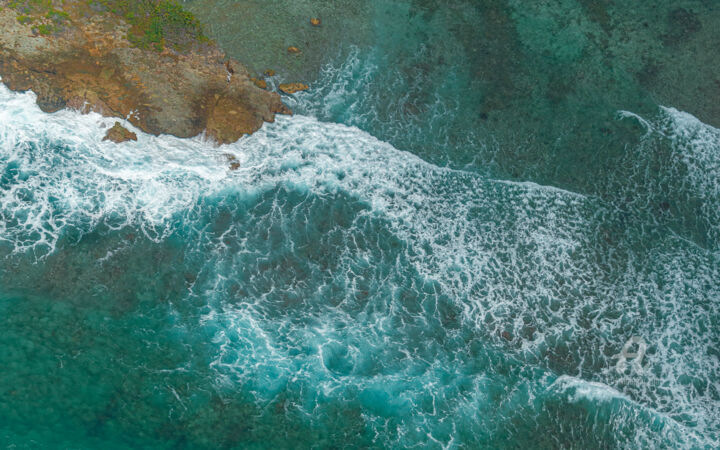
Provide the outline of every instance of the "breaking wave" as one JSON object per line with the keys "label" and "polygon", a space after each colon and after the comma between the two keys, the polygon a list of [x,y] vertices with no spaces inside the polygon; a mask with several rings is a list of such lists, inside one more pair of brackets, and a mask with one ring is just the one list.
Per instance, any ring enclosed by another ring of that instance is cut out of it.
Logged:
{"label": "breaking wave", "polygon": [[[53,275],[53,293],[60,298],[96,297],[112,303],[120,291],[134,312],[145,311],[157,332],[178,335],[175,345],[191,347],[196,358],[172,369],[201,373],[200,384],[226,400],[241,392],[252,421],[274,422],[273,430],[246,432],[287,438],[293,425],[327,429],[356,443],[376,446],[499,447],[510,441],[554,445],[651,445],[720,446],[719,333],[720,264],[715,250],[660,224],[645,222],[641,213],[620,211],[610,202],[548,186],[495,180],[474,173],[437,167],[351,126],[324,123],[307,116],[284,117],[232,145],[213,147],[199,138],[187,140],[138,133],[138,141],[116,145],[101,140],[112,119],[63,111],[48,115],[36,108],[33,93],[15,94],[0,86],[0,256],[6,258],[0,276],[7,292],[46,282],[49,274],[80,260],[84,265],[81,278]],[[717,131],[684,114],[667,108],[662,135],[671,139],[683,186],[695,194],[711,242],[717,242]],[[165,401],[177,402],[166,420],[182,416],[222,422],[230,400],[211,408],[195,401],[195,383],[186,388],[171,385]],[[618,372],[615,357],[632,336],[640,336],[649,344],[642,373]],[[171,309],[158,317],[157,306],[142,310],[154,297],[141,280],[153,279],[167,265],[164,296]],[[57,399],[54,406],[69,415],[80,413]],[[142,334],[146,352],[157,352],[149,334]],[[204,442],[197,429],[184,442]],[[241,166],[231,171],[228,154]]]}

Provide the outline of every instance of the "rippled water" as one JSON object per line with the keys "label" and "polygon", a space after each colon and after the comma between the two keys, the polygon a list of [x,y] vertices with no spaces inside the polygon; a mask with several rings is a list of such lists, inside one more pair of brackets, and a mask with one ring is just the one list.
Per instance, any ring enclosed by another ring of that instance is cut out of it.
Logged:
{"label": "rippled water", "polygon": [[[69,112],[41,114],[31,93],[16,94],[0,86],[0,423],[0,443],[21,448],[360,448],[599,448],[658,447],[714,448],[720,445],[720,183],[720,131],[685,112],[645,100],[618,102],[595,91],[593,102],[541,108],[546,92],[513,106],[478,109],[483,83],[496,88],[502,79],[478,78],[469,90],[459,75],[475,62],[450,53],[460,40],[438,42],[457,73],[446,72],[447,84],[431,84],[435,67],[406,69],[431,58],[432,48],[410,54],[411,43],[473,21],[523,24],[523,15],[503,2],[456,3],[444,9],[420,4],[375,2],[333,6],[333,13],[346,18],[346,40],[315,58],[320,70],[310,92],[287,99],[296,111],[235,144],[217,148],[201,141],[139,135],[139,141],[116,145],[101,140],[112,120]],[[232,12],[248,14],[254,2],[237,2],[215,25],[218,38],[231,40]],[[497,27],[498,38],[483,47],[498,59],[510,41]],[[272,81],[305,75],[290,63]],[[319,4],[299,1],[291,10],[299,18]],[[410,39],[390,47],[391,38],[408,29]],[[210,13],[227,4],[192,2]],[[238,171],[228,169],[228,153],[240,163]],[[295,22],[278,13],[276,26]],[[411,14],[412,27],[396,20]],[[320,14],[329,27],[335,16]],[[646,95],[629,85],[637,99]],[[584,115],[559,115],[575,109]]]}

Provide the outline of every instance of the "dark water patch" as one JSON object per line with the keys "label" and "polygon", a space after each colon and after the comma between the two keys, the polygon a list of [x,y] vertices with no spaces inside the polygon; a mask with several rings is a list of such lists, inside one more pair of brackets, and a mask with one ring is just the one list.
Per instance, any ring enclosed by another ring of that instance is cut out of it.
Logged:
{"label": "dark water patch", "polygon": [[[331,71],[318,78],[316,65],[305,75],[315,91],[293,106],[323,119],[355,125],[403,149],[409,150],[434,163],[493,173],[497,177],[534,181],[610,198],[613,192],[599,191],[595,181],[610,176],[622,162],[619,156],[639,138],[613,119],[619,109],[650,117],[660,103],[689,111],[710,125],[719,123],[712,93],[717,87],[711,59],[717,44],[717,35],[709,32],[720,16],[714,3],[695,1],[679,5],[668,1],[645,6],[607,0],[600,2],[569,1],[532,5],[502,0],[445,3],[430,1],[385,2],[377,1],[358,2],[355,8],[328,7],[328,15],[344,17],[343,36],[318,36],[325,46],[324,55],[334,58]],[[215,36],[230,49],[243,47],[243,40],[235,38],[230,29],[217,25]],[[196,1],[193,8],[206,11],[207,21],[214,22],[214,1]],[[340,26],[330,21],[321,33],[331,33]],[[300,23],[287,27],[290,34],[305,28]],[[238,17],[238,23],[255,23],[253,17]],[[324,7],[311,2],[301,7],[311,9]],[[243,54],[250,63],[254,56]]]}
{"label": "dark water patch", "polygon": [[701,30],[702,25],[696,13],[691,10],[683,8],[677,8],[669,11],[667,18],[667,30],[663,38],[664,45],[674,45],[682,43],[690,39],[693,35]]}

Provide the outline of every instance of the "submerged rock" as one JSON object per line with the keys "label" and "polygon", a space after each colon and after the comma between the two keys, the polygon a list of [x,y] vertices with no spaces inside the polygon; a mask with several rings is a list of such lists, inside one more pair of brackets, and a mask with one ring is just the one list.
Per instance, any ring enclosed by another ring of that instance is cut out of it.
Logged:
{"label": "submerged rock", "polygon": [[258,87],[262,89],[267,89],[267,83],[265,80],[261,79],[253,78],[252,80],[254,84]]}
{"label": "submerged rock", "polygon": [[311,18],[310,21],[311,25],[316,27],[321,25],[321,20],[318,18]]}
{"label": "submerged rock", "polygon": [[0,75],[4,84],[14,91],[33,90],[37,95],[37,103],[43,111],[52,112],[68,107],[86,113],[92,111],[108,116],[127,118],[131,124],[150,134],[170,134],[180,137],[192,137],[204,132],[219,143],[229,143],[260,128],[264,122],[272,122],[276,113],[291,114],[278,94],[261,89],[252,81],[246,69],[238,61],[229,60],[215,44],[206,40],[189,43],[182,48],[158,44],[139,46],[128,39],[130,26],[121,15],[108,12],[92,12],[81,0],[68,0],[63,3],[64,22],[48,35],[33,35],[31,25],[20,19],[19,12],[9,7],[0,8]]}
{"label": "submerged rock", "polygon": [[309,89],[309,87],[307,84],[299,83],[285,83],[278,86],[279,90],[287,94],[293,94],[297,92],[302,91]]}
{"label": "submerged rock", "polygon": [[128,130],[119,123],[121,122],[115,122],[114,126],[109,129],[102,141],[109,140],[116,143],[126,142],[130,140],[137,141],[137,136],[135,133]]}
{"label": "submerged rock", "polygon": [[236,170],[240,168],[240,163],[234,155],[230,154],[225,154],[225,156],[229,163],[230,169],[231,170]]}
{"label": "submerged rock", "polygon": [[301,51],[298,47],[294,46],[289,46],[287,50],[288,52],[293,54],[297,54],[301,53]]}

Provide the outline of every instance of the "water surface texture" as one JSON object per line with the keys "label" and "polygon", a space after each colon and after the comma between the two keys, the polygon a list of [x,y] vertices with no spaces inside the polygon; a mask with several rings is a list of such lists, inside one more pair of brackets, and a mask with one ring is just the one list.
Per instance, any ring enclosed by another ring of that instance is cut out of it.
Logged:
{"label": "water surface texture", "polygon": [[[44,115],[34,103],[34,94],[0,91],[0,443],[9,448],[493,448],[717,448],[720,443],[720,124],[717,54],[720,10],[715,1],[658,2],[477,0],[473,1],[262,1],[197,0],[188,2],[222,46],[256,72],[275,69],[271,82],[308,81],[312,89],[286,100],[298,114],[282,118],[234,144],[217,148],[200,140],[138,134],[138,141],[117,145],[101,140],[113,120],[66,111]],[[289,44],[303,48],[300,56],[286,54]],[[314,15],[324,20],[318,29],[308,25]],[[230,171],[228,153],[241,164]]]}

